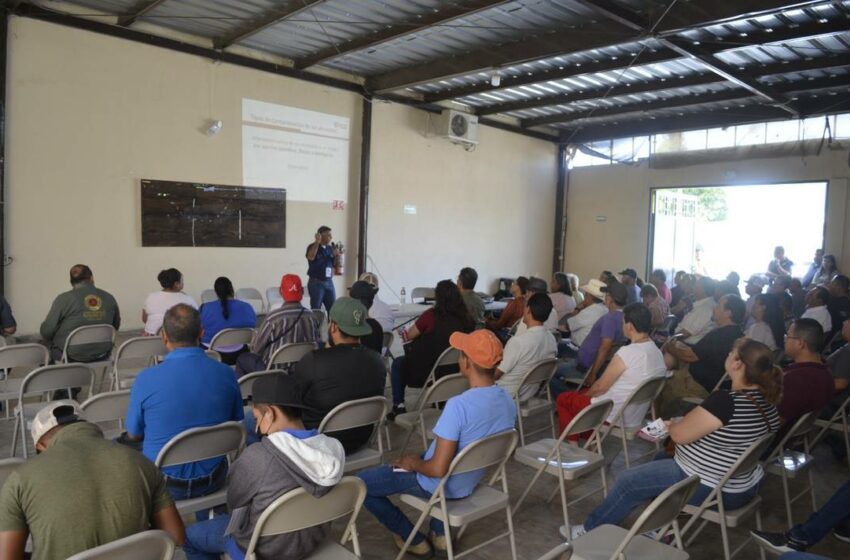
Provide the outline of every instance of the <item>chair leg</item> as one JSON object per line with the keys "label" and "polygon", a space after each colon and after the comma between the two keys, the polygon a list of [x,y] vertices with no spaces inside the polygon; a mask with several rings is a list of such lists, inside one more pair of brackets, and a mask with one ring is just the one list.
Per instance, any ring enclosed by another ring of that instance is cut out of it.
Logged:
{"label": "chair leg", "polygon": [[[760,509],[757,509],[755,513],[756,527],[757,531],[762,529],[762,522],[761,518]],[[765,551],[762,546],[758,546],[760,554],[760,560],[766,560]]]}
{"label": "chair leg", "polygon": [[404,545],[397,555],[395,560],[402,560],[407,550],[412,543],[415,536],[418,532],[422,525],[432,504],[429,503],[428,507],[422,512],[417,521],[413,529],[405,541]]}
{"label": "chair leg", "polygon": [[725,520],[721,518],[720,527],[725,560],[731,560],[731,556],[729,540],[728,530],[726,526]]}
{"label": "chair leg", "polygon": [[399,454],[403,455],[406,449],[410,442],[413,433],[416,429],[416,427],[414,426],[407,430],[407,433]]}
{"label": "chair leg", "polygon": [[620,434],[623,447],[625,465],[627,469],[630,468],[630,461],[629,456],[628,443],[625,434],[625,429],[624,427],[620,429]]}
{"label": "chair leg", "polygon": [[520,440],[520,447],[525,447],[524,430],[521,413],[517,412],[517,422]]}
{"label": "chair leg", "polygon": [[452,541],[451,528],[450,524],[448,520],[447,508],[444,496],[440,501],[440,503],[443,514],[445,520],[444,525],[445,535],[447,550],[447,556],[448,560],[454,560],[454,549]]}
{"label": "chair leg", "polygon": [[423,446],[423,450],[427,450],[428,446],[426,431],[424,426],[424,422],[420,422],[420,433],[422,441]]}
{"label": "chair leg", "polygon": [[15,423],[13,431],[13,438],[10,453],[10,457],[16,457],[17,445],[18,431],[20,423],[20,417],[16,412],[15,417]]}
{"label": "chair leg", "polygon": [[559,482],[559,489],[561,501],[563,518],[566,530],[566,534],[570,535],[570,526],[568,514],[567,500],[566,495],[565,484],[563,474],[559,472],[558,476]]}
{"label": "chair leg", "polygon": [[814,479],[812,469],[811,467],[808,468],[809,490],[811,499],[812,507],[812,512],[817,511],[816,498],[814,487]]}
{"label": "chair leg", "polygon": [[793,520],[789,487],[787,476],[785,471],[783,467],[782,471],[782,482],[784,497],[787,521],[789,531],[793,526]]}
{"label": "chair leg", "polygon": [[26,423],[22,410],[21,415],[20,431],[22,448],[22,453],[24,460],[28,459],[28,450],[26,430]]}
{"label": "chair leg", "polygon": [[539,478],[543,472],[546,466],[541,466],[537,471],[528,485],[521,495],[518,501],[514,504],[513,509],[513,515],[516,515],[519,511],[522,504],[527,496],[530,492],[536,482]]}
{"label": "chair leg", "polygon": [[508,529],[509,533],[508,535],[510,543],[511,549],[512,560],[517,560],[516,543],[513,523],[511,509],[509,503],[506,508],[506,513]]}

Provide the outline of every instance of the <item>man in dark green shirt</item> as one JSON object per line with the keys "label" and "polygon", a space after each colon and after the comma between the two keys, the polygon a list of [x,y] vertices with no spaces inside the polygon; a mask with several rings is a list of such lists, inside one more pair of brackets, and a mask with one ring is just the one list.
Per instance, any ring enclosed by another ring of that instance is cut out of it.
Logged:
{"label": "man in dark green shirt", "polygon": [[[40,333],[50,348],[53,359],[57,361],[61,359],[66,338],[75,329],[82,326],[102,324],[110,324],[117,330],[120,326],[120,315],[118,306],[113,296],[107,292],[95,287],[91,269],[85,265],[77,264],[70,269],[71,290],[58,295],[55,299],[40,329]],[[75,346],[69,353],[69,361],[84,362],[93,362],[105,357],[113,350],[110,342]]]}
{"label": "man in dark green shirt", "polygon": [[469,267],[465,267],[460,271],[457,281],[458,288],[462,296],[464,302],[471,316],[475,322],[476,329],[484,327],[485,304],[473,291],[478,279],[478,275],[476,271]]}

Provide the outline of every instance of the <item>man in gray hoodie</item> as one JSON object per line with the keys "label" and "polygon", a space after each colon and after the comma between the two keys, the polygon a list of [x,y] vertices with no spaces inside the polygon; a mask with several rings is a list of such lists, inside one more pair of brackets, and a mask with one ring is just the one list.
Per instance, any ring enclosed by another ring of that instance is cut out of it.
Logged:
{"label": "man in gray hoodie", "polygon": [[[227,504],[231,513],[189,526],[183,550],[189,560],[217,560],[225,551],[234,559],[243,559],[257,521],[265,509],[277,498],[290,491],[301,487],[314,496],[321,497],[342,479],[345,456],[341,442],[305,428],[300,417],[304,407],[300,388],[293,377],[281,375],[260,378],[253,385],[253,414],[261,441],[246,448],[230,468],[228,479]],[[266,537],[259,541],[256,551],[260,558],[284,558],[296,560],[306,557],[326,538],[328,526],[323,525],[281,535]]]}

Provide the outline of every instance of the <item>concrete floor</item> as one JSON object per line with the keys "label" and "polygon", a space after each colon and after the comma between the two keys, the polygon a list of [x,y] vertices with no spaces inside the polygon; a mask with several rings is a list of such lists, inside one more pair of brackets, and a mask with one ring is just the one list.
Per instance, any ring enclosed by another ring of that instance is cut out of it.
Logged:
{"label": "concrete floor", "polygon": [[[534,560],[560,542],[558,529],[562,522],[561,506],[557,498],[550,504],[544,502],[558,481],[553,477],[544,475],[537,483],[519,513],[514,519],[518,559]],[[821,445],[815,451],[814,468],[817,504],[823,504],[848,477],[848,466],[835,461],[828,447]],[[357,521],[363,555],[367,559],[393,559],[397,550],[390,535],[365,509]],[[786,528],[781,479],[769,474],[763,483],[761,512],[765,529],[779,531]],[[506,529],[505,514],[497,513],[471,525],[456,548],[461,551]],[[687,550],[691,558],[698,560],[723,558],[719,528],[710,524]],[[531,469],[511,460],[507,468],[510,493],[514,502],[534,475]],[[842,543],[830,535],[809,551],[831,558],[849,558],[850,545]],[[489,545],[468,556],[475,559],[511,559],[510,549],[506,539]],[[625,467],[619,445],[613,439],[605,443],[605,456],[613,459],[608,468],[609,485]],[[580,523],[602,499],[602,494],[598,493],[569,508],[571,523]],[[0,457],[9,456],[14,421],[0,421]],[[585,481],[568,488],[571,496],[579,496],[599,486],[599,475],[593,474]],[[797,502],[794,509],[795,522],[803,522],[812,511],[810,501],[804,498]],[[743,527],[730,530],[733,549],[745,537],[755,521],[751,518]],[[636,457],[652,449],[649,443],[637,440],[630,443],[631,456]],[[396,451],[405,437],[403,430],[391,423],[389,431]],[[758,549],[752,542],[736,558],[758,558]],[[528,426],[531,430],[547,425],[546,418],[531,418]],[[414,438],[409,451],[421,451],[421,442]],[[341,526],[335,526],[334,536],[341,534]],[[792,481],[793,490],[803,481]],[[548,437],[545,432],[529,438]],[[395,451],[388,454],[388,460],[398,455]],[[403,508],[415,519],[413,511]],[[20,376],[25,372],[14,372],[13,376]],[[415,398],[415,394],[409,393],[408,398]]]}

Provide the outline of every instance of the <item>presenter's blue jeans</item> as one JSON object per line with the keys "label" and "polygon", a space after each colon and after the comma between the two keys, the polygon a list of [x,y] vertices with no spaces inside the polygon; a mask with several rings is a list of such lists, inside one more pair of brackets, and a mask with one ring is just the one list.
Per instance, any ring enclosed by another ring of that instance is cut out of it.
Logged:
{"label": "presenter's blue jeans", "polygon": [[321,280],[313,278],[310,278],[307,285],[310,298],[310,303],[311,309],[320,309],[323,304],[328,314],[335,300],[335,289],[332,279]]}
{"label": "presenter's blue jeans", "polygon": [[814,546],[835,528],[843,535],[850,534],[850,480],[842,485],[823,507],[811,515],[805,523],[796,525],[791,529],[790,534],[795,540],[803,542],[808,546]]}
{"label": "presenter's blue jeans", "polygon": [[238,546],[232,536],[225,536],[224,533],[230,520],[230,515],[226,514],[209,520],[193,524],[186,528],[186,539],[182,548],[188,560],[219,560],[222,554],[227,553],[232,560],[244,560],[245,554]]}

